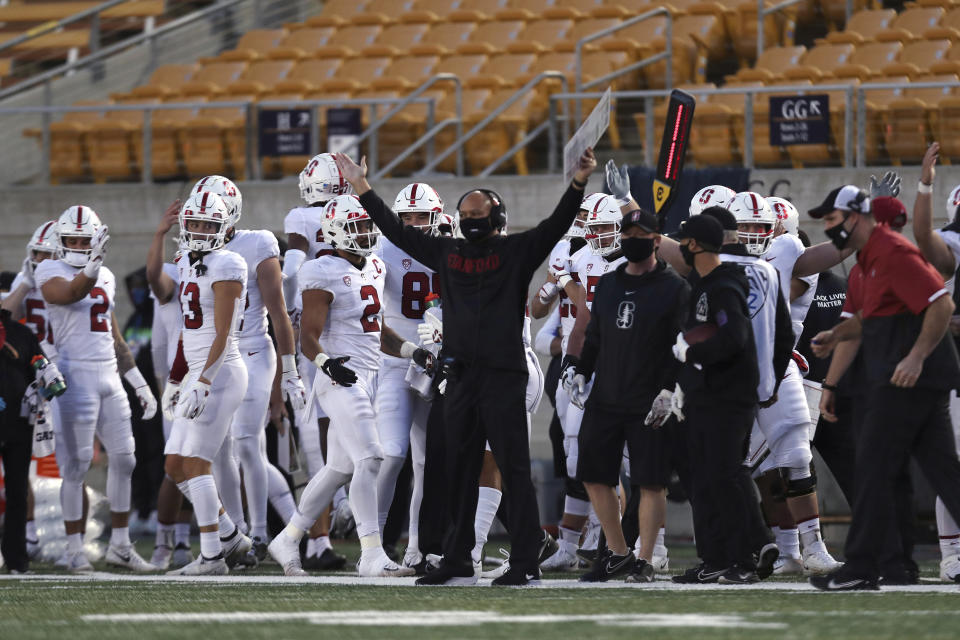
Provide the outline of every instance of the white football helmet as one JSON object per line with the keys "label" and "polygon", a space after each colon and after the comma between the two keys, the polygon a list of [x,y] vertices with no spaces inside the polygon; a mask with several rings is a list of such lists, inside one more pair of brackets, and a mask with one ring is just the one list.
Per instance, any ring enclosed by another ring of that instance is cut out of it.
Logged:
{"label": "white football helmet", "polygon": [[84,237],[92,240],[102,225],[100,218],[91,208],[83,205],[75,205],[64,211],[59,218],[56,225],[56,257],[68,264],[75,267],[82,267],[86,264],[91,253],[91,248],[84,249],[67,248],[64,242],[67,237]]}
{"label": "white football helmet", "polygon": [[799,229],[799,213],[795,206],[789,201],[785,199],[771,196],[766,198],[767,203],[768,203],[786,232],[786,233],[797,237]]}
{"label": "white football helmet", "polygon": [[242,211],[242,196],[240,191],[232,181],[222,176],[216,175],[210,175],[199,180],[194,186],[191,192],[191,196],[204,192],[211,192],[220,196],[227,208],[230,218],[227,227],[234,227],[239,222]]}
{"label": "white football helmet", "polygon": [[427,225],[415,225],[429,235],[438,235],[438,224],[444,209],[443,201],[434,189],[426,183],[413,183],[406,186],[402,191],[397,194],[393,208],[394,213],[399,216],[404,213],[420,213],[425,212],[430,213],[430,219]]}
{"label": "white football helmet", "polygon": [[[362,256],[366,256],[374,250],[381,234],[355,195],[341,195],[328,202],[323,209],[322,229],[325,240],[335,248]],[[366,222],[365,226],[366,230],[361,230],[359,223]]]}
{"label": "white football helmet", "polygon": [[734,190],[722,185],[711,185],[701,189],[695,194],[690,203],[689,210],[689,216],[699,215],[704,209],[715,206],[719,206],[725,208],[729,208],[731,202],[736,194]]}
{"label": "white football helmet", "polygon": [[57,226],[57,221],[49,221],[44,223],[36,229],[26,247],[26,255],[32,267],[35,269],[38,263],[35,259],[34,252],[47,253],[52,257],[56,257],[58,250],[58,246],[56,230]]}
{"label": "white football helmet", "polygon": [[348,195],[353,194],[352,188],[342,176],[331,154],[323,153],[313,157],[299,175],[299,188],[301,197],[308,205],[325,204],[340,195]]}
{"label": "white football helmet", "polygon": [[[620,235],[622,216],[619,205],[614,197],[606,194],[592,194],[584,200],[583,208],[589,203],[590,208],[584,226],[584,237],[594,254],[604,256],[610,255],[620,249]],[[612,229],[600,229],[612,226]]]}
{"label": "white football helmet", "polygon": [[950,193],[946,202],[947,219],[949,224],[953,222],[957,219],[957,210],[960,205],[960,185],[957,185]]}
{"label": "white football helmet", "polygon": [[449,214],[443,213],[438,218],[437,231],[438,229],[438,235],[445,237],[461,237],[459,234],[458,218]]}
{"label": "white football helmet", "polygon": [[[210,192],[202,192],[191,195],[181,209],[179,215],[180,234],[179,239],[179,245],[182,250],[194,252],[208,252],[217,250],[223,247],[225,243],[225,234],[230,225],[231,218],[227,204],[218,194]],[[212,233],[191,232],[186,229],[189,221],[211,222],[217,225],[217,230]]]}
{"label": "white football helmet", "polygon": [[778,220],[777,216],[765,199],[759,193],[747,191],[736,194],[729,206],[729,210],[733,213],[739,225],[748,224],[758,224],[763,225],[765,230],[761,232],[751,232],[739,231],[740,241],[745,244],[747,250],[751,255],[760,256],[766,252],[773,237],[774,228]]}

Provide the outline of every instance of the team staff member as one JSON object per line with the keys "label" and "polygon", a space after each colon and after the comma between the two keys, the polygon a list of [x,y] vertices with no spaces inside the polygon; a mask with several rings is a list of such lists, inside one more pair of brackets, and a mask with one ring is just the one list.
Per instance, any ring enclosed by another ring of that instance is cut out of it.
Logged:
{"label": "team staff member", "polygon": [[[608,550],[581,581],[603,581],[626,573],[628,582],[653,582],[655,568],[650,564],[659,529],[665,518],[666,503],[665,488],[670,478],[668,431],[659,427],[668,414],[679,365],[672,353],[672,345],[685,320],[691,286],[655,254],[660,238],[657,216],[639,208],[624,216],[621,226],[621,247],[627,262],[597,281],[585,340],[573,381],[572,401],[579,404],[586,382],[595,374],[579,434],[579,456],[577,476],[584,484],[605,533]],[[631,483],[640,490],[639,532],[642,544],[640,558],[635,559],[621,528],[619,502],[615,489],[619,482],[619,471],[625,443],[629,454]]]}
{"label": "team staff member", "polygon": [[528,286],[533,274],[568,230],[580,208],[587,180],[597,164],[590,148],[580,157],[578,170],[552,215],[530,231],[506,236],[501,233],[506,223],[506,210],[498,194],[484,189],[467,192],[458,205],[460,228],[466,239],[431,237],[414,228],[404,226],[367,183],[365,160],[359,166],[343,153],[334,156],[341,173],[360,197],[360,202],[383,233],[395,245],[438,274],[443,295],[444,368],[447,374],[444,420],[447,426],[448,464],[453,525],[445,541],[443,565],[417,582],[424,585],[475,580],[471,552],[474,546],[474,522],[478,497],[478,483],[485,445],[488,440],[504,481],[511,544],[510,571],[493,581],[495,585],[525,585],[539,582],[538,551],[546,536],[539,527],[537,500],[531,479],[525,393],[528,376],[522,334]]}
{"label": "team staff member", "polygon": [[[954,343],[946,333],[954,306],[939,274],[923,257],[917,247],[885,225],[878,225],[869,212],[869,200],[853,186],[833,190],[822,205],[810,211],[812,217],[823,219],[827,236],[840,250],[848,246],[859,251],[857,261],[863,271],[861,310],[833,329],[819,334],[812,340],[815,355],[828,355],[839,342],[861,337],[867,391],[866,412],[857,437],[857,459],[853,519],[846,545],[846,565],[828,575],[811,578],[813,586],[828,591],[877,589],[878,564],[887,535],[895,535],[894,488],[896,477],[911,454],[916,457],[929,481],[954,517],[960,516],[960,461],[957,456],[949,414],[949,393],[960,385],[960,365]],[[847,206],[857,200],[859,207]]]}
{"label": "team staff member", "polygon": [[747,304],[750,288],[741,266],[721,261],[719,254],[724,238],[723,226],[712,216],[701,215],[690,218],[682,224],[677,235],[684,261],[694,269],[699,277],[690,296],[687,332],[711,322],[716,328],[715,334],[691,346],[680,333],[673,349],[677,359],[684,364],[679,373],[679,389],[674,392],[672,405],[686,418],[690,448],[690,466],[693,476],[691,502],[693,508],[695,537],[713,542],[701,546],[702,564],[673,579],[677,582],[719,582],[735,584],[750,583],[758,580],[752,546],[742,530],[751,520],[750,510],[755,508],[755,498],[740,479],[749,434],[755,417],[758,400],[759,375],[754,337]]}

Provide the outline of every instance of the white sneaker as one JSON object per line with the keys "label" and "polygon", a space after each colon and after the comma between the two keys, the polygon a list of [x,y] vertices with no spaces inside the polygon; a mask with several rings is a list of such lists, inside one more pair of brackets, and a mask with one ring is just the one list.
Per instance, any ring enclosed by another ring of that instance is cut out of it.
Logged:
{"label": "white sneaker", "polygon": [[953,555],[942,559],[940,565],[940,579],[944,581],[960,582],[960,555]]}
{"label": "white sneaker", "polygon": [[42,548],[38,540],[31,540],[27,539],[26,543],[27,555],[30,560],[34,560],[38,559],[41,553]]}
{"label": "white sneaker", "polygon": [[190,547],[183,543],[178,543],[174,549],[171,563],[173,567],[177,568],[185,566],[194,560]]}
{"label": "white sneaker", "polygon": [[573,571],[577,569],[579,560],[576,556],[570,553],[561,547],[556,552],[541,563],[539,568],[543,571]]}
{"label": "white sneaker", "polygon": [[195,560],[181,568],[166,572],[169,575],[197,576],[202,575],[228,575],[229,569],[223,557],[219,557],[214,559],[206,559],[200,554]]}
{"label": "white sneaker", "polygon": [[252,547],[252,542],[250,538],[243,533],[238,528],[230,538],[225,540],[221,538],[222,548],[222,555],[228,567],[232,568],[243,560]]}
{"label": "white sneaker", "polygon": [[669,569],[669,557],[664,553],[663,555],[653,554],[650,564],[653,568],[655,573],[666,573]]}
{"label": "white sneaker", "polygon": [[156,571],[157,567],[141,557],[134,548],[132,544],[124,546],[114,545],[109,545],[105,558],[107,566],[131,570],[136,573],[150,573]]}
{"label": "white sneaker", "polygon": [[170,546],[164,545],[156,545],[150,561],[150,563],[160,570],[167,570],[170,566],[172,557],[174,552]]}
{"label": "white sneaker", "polygon": [[394,562],[385,553],[381,553],[367,558],[361,557],[357,567],[359,577],[406,577],[415,575],[415,570],[411,568],[398,565]]}
{"label": "white sneaker", "polygon": [[836,561],[824,547],[804,555],[802,561],[804,574],[808,576],[815,575],[826,575],[841,567],[843,563]]}
{"label": "white sneaker", "polygon": [[781,556],[774,562],[773,575],[799,575],[804,573],[804,566],[801,558],[786,556]]}
{"label": "white sneaker", "polygon": [[302,567],[300,555],[299,542],[295,541],[282,531],[270,543],[267,547],[268,554],[282,567],[285,576],[305,576],[309,575]]}
{"label": "white sneaker", "polygon": [[57,561],[57,566],[61,566],[72,573],[85,573],[94,571],[94,569],[83,551],[70,551],[68,550],[58,563]]}
{"label": "white sneaker", "polygon": [[402,562],[402,566],[412,568],[414,568],[424,561],[424,555],[417,550],[408,548],[405,552]]}

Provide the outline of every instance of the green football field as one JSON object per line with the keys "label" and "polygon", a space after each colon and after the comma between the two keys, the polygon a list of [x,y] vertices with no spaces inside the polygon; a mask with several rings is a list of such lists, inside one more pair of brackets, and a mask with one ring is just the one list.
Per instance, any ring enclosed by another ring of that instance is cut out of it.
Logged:
{"label": "green football field", "polygon": [[[663,577],[652,585],[610,584],[583,588],[568,575],[547,574],[542,588],[498,589],[487,584],[466,588],[415,588],[412,579],[362,581],[349,572],[299,579],[284,578],[275,564],[222,577],[196,580],[99,572],[89,576],[67,576],[46,565],[35,565],[32,577],[0,577],[0,638],[86,640],[171,638],[177,640],[226,637],[279,639],[301,637],[373,638],[382,637],[428,640],[434,638],[622,638],[646,632],[661,638],[906,638],[957,638],[960,634],[960,587],[936,583],[936,562],[926,560],[922,585],[888,589],[879,593],[826,594],[815,591],[799,578],[766,581],[755,587],[708,585],[682,588]],[[671,548],[672,570],[677,571],[692,562],[691,548]],[[358,555],[356,544],[337,547],[353,559]],[[139,544],[145,556],[149,545]]]}

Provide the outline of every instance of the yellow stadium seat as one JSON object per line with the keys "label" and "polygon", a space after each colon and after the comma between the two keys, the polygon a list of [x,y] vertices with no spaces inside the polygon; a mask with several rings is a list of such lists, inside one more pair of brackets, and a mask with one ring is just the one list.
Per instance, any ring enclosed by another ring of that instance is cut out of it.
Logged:
{"label": "yellow stadium seat", "polygon": [[742,106],[739,112],[724,104],[717,104],[712,101],[697,105],[696,112],[692,125],[689,150],[697,166],[703,167],[736,165],[741,162],[740,150],[738,149],[733,131],[733,121],[742,116]]}
{"label": "yellow stadium seat", "polygon": [[374,44],[382,29],[381,25],[353,25],[345,27],[338,28],[328,40],[326,44],[315,49],[314,55],[318,57],[349,57],[357,55],[364,49]]}
{"label": "yellow stadium seat", "polygon": [[787,47],[772,47],[764,50],[752,68],[743,68],[732,76],[728,76],[728,80],[741,81],[750,81],[771,82],[782,74],[783,70],[798,65],[807,50],[804,46],[791,46]]}
{"label": "yellow stadium seat", "polygon": [[434,70],[434,73],[448,73],[456,75],[464,82],[470,78],[478,75],[489,59],[487,55],[483,54],[458,54],[443,58]]}
{"label": "yellow stadium seat", "polygon": [[846,43],[861,44],[861,43],[875,40],[878,33],[887,29],[897,14],[893,9],[869,9],[855,12],[843,30],[835,31],[828,34],[826,40],[833,44]]}
{"label": "yellow stadium seat", "polygon": [[[756,59],[757,53],[757,27],[758,21],[757,2],[746,1],[737,5],[734,11],[728,15],[727,27],[730,33],[734,51],[743,64]],[[764,42],[766,46],[779,46],[781,41],[777,14],[770,14],[764,18]],[[765,0],[764,5],[771,6],[776,3],[771,0]]]}
{"label": "yellow stadium seat", "polygon": [[923,34],[924,39],[936,39],[947,38],[954,42],[960,41],[960,6],[948,9],[938,25],[926,30]]}
{"label": "yellow stadium seat", "polygon": [[458,3],[450,0],[419,0],[416,5],[414,12],[429,12],[441,18],[447,17],[458,8]]}
{"label": "yellow stadium seat", "polygon": [[532,52],[546,52],[554,49],[555,45],[563,41],[567,34],[573,27],[573,21],[565,19],[551,19],[547,20],[534,20],[527,23],[514,42],[508,45],[508,50],[515,53]]}
{"label": "yellow stadium seat", "polygon": [[677,21],[674,28],[674,36],[682,38],[692,38],[698,45],[704,49],[710,59],[720,59],[725,55],[727,42],[726,29],[722,20],[713,15],[706,14],[684,16]]}
{"label": "yellow stadium seat", "polygon": [[[466,148],[467,161],[472,172],[480,171],[502,155],[525,135],[529,128],[528,112],[536,99],[536,93],[530,90],[467,143]],[[499,171],[514,171],[520,175],[526,175],[530,172],[525,149],[522,149],[500,167]],[[511,98],[516,92],[512,89],[500,89],[492,93],[485,106],[487,113],[491,112]]]}
{"label": "yellow stadium seat", "polygon": [[940,157],[942,162],[952,163],[960,161],[960,97],[950,96],[939,101],[933,128],[935,139],[940,142]]}
{"label": "yellow stadium seat", "polygon": [[885,42],[870,42],[858,46],[848,59],[846,63],[834,69],[834,75],[839,73],[847,77],[856,76],[864,79],[882,74],[884,68],[896,62],[903,48],[903,43],[896,41],[887,41]]}
{"label": "yellow stadium seat", "polygon": [[[620,18],[594,18],[586,19],[575,22],[572,28],[567,33],[564,41],[557,43],[555,47],[555,51],[574,51],[577,41],[585,37],[622,23]],[[614,37],[618,32],[614,32]]]}
{"label": "yellow stadium seat", "polygon": [[906,10],[899,14],[892,22],[889,28],[876,34],[876,40],[894,40],[904,42],[908,42],[920,39],[924,33],[933,28],[938,26],[945,13],[943,7],[914,7]]}
{"label": "yellow stadium seat", "polygon": [[[818,0],[823,16],[834,29],[837,29],[846,22],[847,0]],[[854,12],[873,6],[872,0],[853,0],[852,8]]]}
{"label": "yellow stadium seat", "polygon": [[[867,112],[864,145],[867,164],[880,164],[888,161],[884,147],[885,125],[885,116],[890,103],[903,97],[903,88],[893,89],[875,89],[869,88],[876,82],[863,82],[860,87],[864,89]],[[885,83],[897,83],[905,85],[909,82],[909,78],[904,76],[886,77],[878,81]]]}
{"label": "yellow stadium seat", "polygon": [[420,41],[409,48],[409,52],[414,55],[450,55],[461,45],[467,42],[471,33],[476,29],[477,23],[463,21],[465,22],[443,22],[432,25],[429,31],[422,37]]}
{"label": "yellow stadium seat", "polygon": [[318,49],[326,45],[335,32],[334,27],[301,28],[291,32],[273,49],[267,52],[268,57],[280,59],[286,58],[293,59],[312,57]]}
{"label": "yellow stadium seat", "polygon": [[783,75],[788,78],[816,80],[823,77],[829,77],[833,70],[846,63],[855,50],[854,45],[846,43],[844,44],[820,44],[808,50],[801,60],[801,64],[785,70]]}
{"label": "yellow stadium seat", "polygon": [[932,106],[920,99],[913,97],[905,97],[890,101],[884,113],[885,146],[891,163],[898,166],[905,162],[918,164],[922,158],[931,139],[928,129],[927,114]]}
{"label": "yellow stadium seat", "polygon": [[465,85],[472,87],[488,86],[494,88],[519,85],[527,75],[537,56],[529,53],[507,53],[491,56],[478,75],[466,80]]}
{"label": "yellow stadium seat", "polygon": [[296,64],[294,60],[284,60],[269,59],[252,62],[236,82],[232,83],[226,87],[226,92],[231,94],[260,93],[270,89],[283,80]]}
{"label": "yellow stadium seat", "polygon": [[333,78],[322,83],[322,88],[335,91],[358,91],[368,87],[374,81],[382,76],[383,72],[392,61],[391,57],[364,57],[362,58],[353,58],[345,60],[336,72]]}
{"label": "yellow stadium seat", "polygon": [[[815,144],[791,145],[786,148],[794,167],[800,168],[806,165],[816,165],[839,164],[844,159],[845,149],[845,92],[841,90],[824,90],[816,89],[815,93],[822,93],[827,94],[829,99],[830,129],[831,140],[826,144]],[[849,78],[833,78],[824,82],[831,84],[846,84],[855,87],[859,85],[859,80],[854,77]],[[856,93],[852,97],[851,109],[854,114],[857,108]],[[856,133],[855,129],[852,133],[854,141]],[[855,128],[855,116],[852,123]]]}
{"label": "yellow stadium seat", "polygon": [[[780,93],[774,93],[754,94],[753,109],[753,160],[754,166],[780,166],[785,164],[788,158],[786,148],[770,145],[770,116],[769,103],[771,96],[796,95],[797,90],[791,90]],[[744,119],[737,119],[734,123],[734,131],[739,149],[746,149],[746,127]],[[785,80],[774,83],[770,86],[785,85],[811,85],[810,80]]]}
{"label": "yellow stadium seat", "polygon": [[907,44],[901,52],[896,63],[884,67],[883,71],[884,75],[894,75],[905,74],[913,78],[919,75],[937,63],[946,61],[947,54],[951,47],[951,40],[929,40],[925,39]]}
{"label": "yellow stadium seat", "polygon": [[[70,181],[84,178],[89,175],[89,166],[88,139],[94,123],[103,120],[103,111],[65,113],[63,119],[50,124],[51,150],[49,170],[52,182]],[[110,101],[77,101],[73,106],[108,106]],[[28,129],[24,134],[40,141],[42,135],[40,129]]]}
{"label": "yellow stadium seat", "polygon": [[277,47],[287,35],[286,29],[255,29],[245,33],[240,39],[234,49],[223,53],[218,57],[222,60],[255,60],[266,56],[267,52]]}
{"label": "yellow stadium seat", "polygon": [[401,55],[406,53],[411,47],[420,43],[423,37],[430,30],[430,25],[423,23],[402,23],[386,26],[372,45],[361,50],[363,55]]}
{"label": "yellow stadium seat", "polygon": [[[162,179],[182,176],[186,174],[183,164],[183,133],[184,123],[197,116],[198,108],[186,108],[157,110],[152,112],[152,124],[151,165],[153,177]],[[142,136],[135,135],[133,139],[134,153],[134,162],[139,168],[143,163]],[[165,101],[169,103],[178,103],[182,98],[173,97]]]}
{"label": "yellow stadium seat", "polygon": [[440,59],[436,56],[409,56],[397,58],[385,69],[381,77],[371,83],[373,88],[379,90],[391,89],[396,90],[414,89],[422,84],[433,75],[433,70],[437,65]]}
{"label": "yellow stadium seat", "polygon": [[180,95],[214,95],[222,92],[226,86],[239,79],[241,75],[246,69],[248,63],[244,61],[231,61],[223,62],[215,61],[203,66],[192,76],[190,81],[181,86],[179,91]]}
{"label": "yellow stadium seat", "polygon": [[503,22],[490,22],[479,24],[475,30],[470,34],[468,41],[457,48],[457,53],[472,54],[481,53],[491,55],[505,51],[508,45],[516,41],[519,34],[527,24],[522,21],[505,21]]}
{"label": "yellow stadium seat", "polygon": [[284,80],[277,83],[275,87],[277,91],[304,93],[319,88],[324,82],[333,79],[341,64],[341,60],[334,58],[300,60],[287,74]]}
{"label": "yellow stadium seat", "polygon": [[353,23],[356,16],[364,11],[366,3],[364,0],[327,0],[324,4],[323,8],[320,14],[312,17],[305,22],[309,27],[322,27],[343,26]]}
{"label": "yellow stadium seat", "polygon": [[[134,179],[139,176],[140,168],[134,161],[133,150],[134,138],[141,138],[144,117],[142,111],[132,110],[106,110],[103,120],[92,123],[88,141],[90,154],[90,168],[95,181],[100,182],[111,180],[125,180]],[[156,104],[160,102],[160,98],[150,98],[140,99],[130,98],[114,103],[127,105],[142,104]]]}
{"label": "yellow stadium seat", "polygon": [[217,101],[233,101],[254,100],[256,96],[238,96],[214,99],[210,101],[210,106],[201,109],[196,117],[189,120],[183,126],[183,149],[185,170],[190,177],[214,174],[220,174],[242,180],[246,177],[246,110],[241,107],[215,107]]}
{"label": "yellow stadium seat", "polygon": [[370,0],[366,5],[363,12],[355,15],[351,22],[354,24],[373,24],[386,25],[399,21],[403,15],[413,10],[415,4],[415,0]]}

